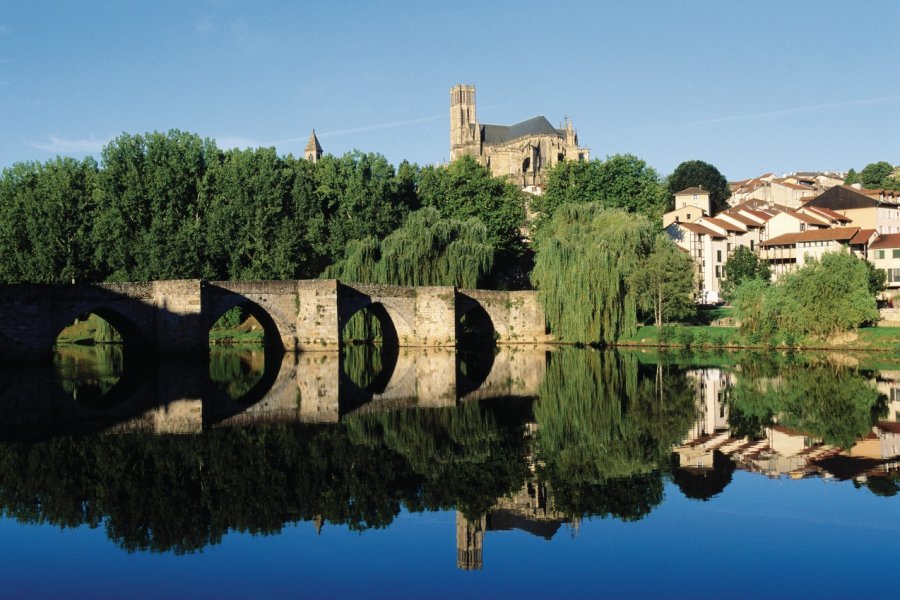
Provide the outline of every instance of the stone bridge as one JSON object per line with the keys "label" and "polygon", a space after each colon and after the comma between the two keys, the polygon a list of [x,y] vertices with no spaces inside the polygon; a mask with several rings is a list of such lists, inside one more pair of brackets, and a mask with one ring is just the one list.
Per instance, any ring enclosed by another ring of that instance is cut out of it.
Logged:
{"label": "stone bridge", "polygon": [[454,348],[409,348],[401,350],[382,387],[364,390],[350,380],[345,371],[342,352],[288,353],[275,357],[265,352],[263,375],[257,384],[239,398],[230,397],[209,378],[209,364],[201,360],[161,361],[144,371],[145,361],[136,361],[101,399],[76,400],[58,383],[52,365],[32,364],[0,369],[0,440],[32,440],[74,434],[145,432],[176,434],[199,433],[209,428],[270,423],[335,424],[350,416],[388,410],[448,408],[463,402],[536,397],[546,369],[548,346],[502,346],[479,373],[466,373]]}
{"label": "stone bridge", "polygon": [[535,292],[470,290],[447,287],[415,287],[349,284],[334,280],[312,280],[229,282],[180,280],[136,283],[56,285],[17,284],[0,286],[0,356],[7,359],[32,360],[49,357],[58,333],[77,318],[93,313],[110,322],[122,335],[126,345],[164,355],[206,355],[209,329],[229,309],[242,305],[265,329],[267,343],[278,350],[293,351],[333,350],[341,345],[344,326],[359,309],[370,308],[399,347],[456,346],[464,316],[478,314],[477,324],[492,333],[499,344],[547,342],[545,318]]}

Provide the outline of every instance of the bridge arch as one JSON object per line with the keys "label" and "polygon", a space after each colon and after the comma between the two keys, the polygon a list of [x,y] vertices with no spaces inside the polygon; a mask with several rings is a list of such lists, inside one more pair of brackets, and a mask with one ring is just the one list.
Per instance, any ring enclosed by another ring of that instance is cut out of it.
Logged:
{"label": "bridge arch", "polygon": [[271,314],[258,304],[251,300],[238,297],[229,297],[232,302],[219,303],[208,315],[207,322],[210,329],[231,309],[240,308],[255,319],[263,329],[265,346],[267,350],[283,353],[285,348],[281,329]]}
{"label": "bridge arch", "polygon": [[236,307],[241,307],[258,321],[263,328],[267,350],[282,353],[296,348],[296,291],[291,282],[211,282],[205,285],[204,306],[205,323],[207,331],[229,310]]}
{"label": "bridge arch", "polygon": [[[399,336],[396,324],[396,311],[393,318],[385,303],[378,301],[371,301],[367,303],[358,303],[352,312],[348,311],[340,326],[341,352],[341,372],[347,376],[349,382],[368,394],[379,394],[384,392],[392,378],[397,365],[399,353]],[[377,346],[370,339],[356,340],[348,339],[349,329],[355,315],[369,314],[374,317],[380,325],[381,341]]]}
{"label": "bridge arch", "polygon": [[50,327],[50,347],[54,346],[58,337],[63,330],[74,323],[76,319],[86,319],[91,313],[108,322],[122,336],[123,346],[132,354],[141,352],[149,349],[152,338],[152,325],[144,315],[137,314],[123,306],[115,307],[105,303],[80,303],[69,306],[59,306],[54,310]]}

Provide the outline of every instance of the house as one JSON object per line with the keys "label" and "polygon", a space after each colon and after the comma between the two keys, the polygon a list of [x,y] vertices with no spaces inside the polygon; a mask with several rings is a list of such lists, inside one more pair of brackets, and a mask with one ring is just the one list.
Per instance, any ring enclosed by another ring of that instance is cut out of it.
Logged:
{"label": "house", "polygon": [[878,234],[900,233],[900,197],[897,192],[882,190],[864,190],[842,185],[834,187],[806,202],[803,207],[809,209],[827,209],[849,219],[853,225],[866,229],[875,229]]}
{"label": "house", "polygon": [[728,237],[727,233],[715,225],[708,227],[696,222],[692,223],[671,223],[665,230],[667,234],[679,247],[688,252],[696,267],[695,281],[697,286],[695,296],[698,303],[705,304],[720,302],[719,288],[719,280],[724,274],[724,265],[728,255]]}
{"label": "house", "polygon": [[682,222],[692,223],[701,217],[711,215],[711,204],[709,192],[701,187],[689,187],[674,194],[675,202],[675,208],[663,215],[663,227],[664,229],[673,223]]}
{"label": "house", "polygon": [[868,259],[877,269],[883,269],[887,275],[886,289],[896,289],[900,288],[900,233],[894,233],[880,235],[868,245]]}
{"label": "house", "polygon": [[759,257],[769,263],[775,279],[786,273],[802,267],[811,260],[820,260],[822,255],[829,252],[851,252],[851,242],[856,238],[860,231],[860,227],[843,227],[826,229],[811,229],[795,233],[788,233],[768,239],[759,245]]}

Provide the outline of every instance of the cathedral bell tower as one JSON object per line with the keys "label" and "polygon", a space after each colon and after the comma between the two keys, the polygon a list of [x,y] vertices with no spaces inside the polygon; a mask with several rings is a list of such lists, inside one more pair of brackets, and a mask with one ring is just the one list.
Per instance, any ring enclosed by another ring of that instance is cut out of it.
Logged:
{"label": "cathedral bell tower", "polygon": [[315,163],[320,159],[323,153],[323,150],[315,133],[313,129],[305,149],[304,154],[306,160]]}
{"label": "cathedral bell tower", "polygon": [[477,119],[476,110],[475,87],[471,85],[459,84],[450,89],[450,157],[451,161],[465,154],[471,154],[476,156],[480,155],[480,130]]}

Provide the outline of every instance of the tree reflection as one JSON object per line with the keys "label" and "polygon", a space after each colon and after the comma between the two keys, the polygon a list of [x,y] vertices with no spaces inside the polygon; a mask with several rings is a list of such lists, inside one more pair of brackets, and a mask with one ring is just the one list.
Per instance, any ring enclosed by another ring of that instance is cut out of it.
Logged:
{"label": "tree reflection", "polygon": [[455,507],[472,519],[483,514],[500,498],[522,488],[527,474],[524,421],[520,403],[513,403],[507,407],[500,401],[493,401],[490,409],[476,402],[466,402],[459,406],[426,410],[413,409],[356,416],[349,419],[347,424],[351,439],[370,447],[393,450],[406,459],[414,472],[423,478],[423,484],[420,508],[438,509]]}
{"label": "tree reflection", "polygon": [[655,370],[641,368],[635,355],[576,349],[563,349],[553,352],[534,412],[538,427],[537,450],[543,476],[551,482],[557,508],[572,515],[609,515],[632,520],[643,517],[662,500],[662,472],[666,467],[672,446],[683,436],[693,422],[695,413],[693,392],[682,373],[658,364]]}
{"label": "tree reflection", "polygon": [[729,422],[735,435],[757,438],[762,437],[764,427],[776,423],[801,431],[826,443],[847,449],[852,448],[856,441],[868,435],[877,418],[886,412],[886,398],[879,394],[870,373],[826,361],[810,362],[791,362],[773,370],[768,364],[746,360],[736,384],[729,393]]}

